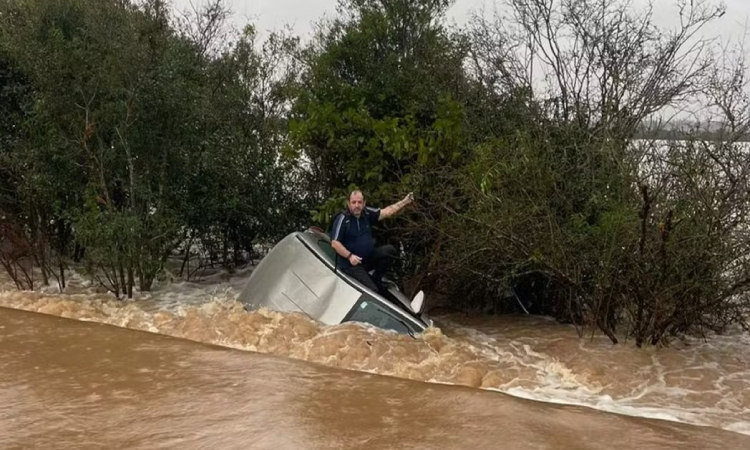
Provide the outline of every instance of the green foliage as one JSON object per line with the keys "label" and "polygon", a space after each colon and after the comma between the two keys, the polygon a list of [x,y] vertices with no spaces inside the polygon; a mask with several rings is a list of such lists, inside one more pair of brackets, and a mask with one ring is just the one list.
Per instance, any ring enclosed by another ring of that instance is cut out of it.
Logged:
{"label": "green foliage", "polygon": [[[212,2],[184,30],[171,20],[165,1],[153,0],[138,3],[109,1],[98,4],[77,0],[54,1],[10,1],[2,6],[0,41],[1,95],[15,100],[2,128],[4,171],[8,173],[2,207],[13,214],[7,217],[29,233],[31,241],[55,241],[57,257],[66,259],[75,245],[81,248],[94,277],[103,270],[110,290],[131,295],[136,278],[141,290],[148,290],[169,255],[188,237],[212,253],[222,248],[221,261],[227,265],[239,263],[256,242],[275,239],[298,226],[306,205],[287,186],[296,171],[278,157],[283,137],[290,72],[278,74],[279,62],[295,41],[276,34],[259,50],[251,27],[233,44],[209,53],[213,43],[204,38],[221,26],[221,2]],[[44,266],[51,266],[38,255],[32,255]]]}
{"label": "green foliage", "polygon": [[462,155],[464,112],[459,100],[464,76],[461,66],[464,50],[440,23],[451,1],[399,1],[394,2],[362,1],[341,2],[342,14],[321,33],[314,44],[303,53],[310,68],[302,80],[290,128],[293,148],[310,161],[313,169],[309,174],[328,200],[313,216],[324,224],[335,211],[341,209],[347,192],[354,186],[364,190],[371,203],[388,202],[400,197],[413,181],[411,173],[415,168],[455,163]]}

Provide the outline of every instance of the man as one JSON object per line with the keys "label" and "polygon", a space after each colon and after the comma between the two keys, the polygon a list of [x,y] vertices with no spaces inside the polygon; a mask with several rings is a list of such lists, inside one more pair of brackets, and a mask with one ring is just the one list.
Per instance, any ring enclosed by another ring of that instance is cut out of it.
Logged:
{"label": "man", "polygon": [[[347,203],[347,210],[339,214],[334,218],[331,235],[333,248],[338,255],[337,259],[337,268],[360,282],[365,286],[390,298],[389,294],[382,284],[382,278],[388,270],[393,259],[397,258],[397,250],[391,245],[386,245],[375,248],[371,227],[375,223],[397,214],[405,207],[413,202],[413,194],[409,193],[404,199],[383,209],[377,209],[366,206],[363,192],[356,190],[350,193]],[[374,269],[374,273],[371,277],[368,272]]]}

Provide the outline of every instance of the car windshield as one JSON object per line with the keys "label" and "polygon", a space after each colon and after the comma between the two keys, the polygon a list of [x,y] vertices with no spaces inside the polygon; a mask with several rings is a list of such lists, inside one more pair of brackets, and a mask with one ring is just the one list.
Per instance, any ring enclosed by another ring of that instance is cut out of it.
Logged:
{"label": "car windshield", "polygon": [[335,251],[332,247],[331,243],[329,241],[318,238],[317,241],[318,246],[323,252],[326,256],[330,262],[335,264]]}
{"label": "car windshield", "polygon": [[364,300],[355,305],[353,309],[349,321],[361,322],[371,324],[380,328],[392,330],[402,333],[412,334],[413,332],[406,324],[403,320],[398,319],[384,307],[372,301]]}

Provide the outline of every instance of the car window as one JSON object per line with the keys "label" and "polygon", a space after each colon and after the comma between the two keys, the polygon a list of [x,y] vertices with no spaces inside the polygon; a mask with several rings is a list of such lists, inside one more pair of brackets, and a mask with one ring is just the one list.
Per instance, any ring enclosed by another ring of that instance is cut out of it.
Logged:
{"label": "car window", "polygon": [[398,332],[411,334],[413,331],[409,329],[403,321],[398,320],[390,313],[386,312],[385,308],[372,301],[364,300],[356,304],[349,318],[349,321],[368,323],[384,329],[393,330]]}
{"label": "car window", "polygon": [[323,252],[331,263],[334,264],[335,262],[335,251],[332,247],[331,243],[329,241],[322,239],[317,239],[317,243],[319,247]]}

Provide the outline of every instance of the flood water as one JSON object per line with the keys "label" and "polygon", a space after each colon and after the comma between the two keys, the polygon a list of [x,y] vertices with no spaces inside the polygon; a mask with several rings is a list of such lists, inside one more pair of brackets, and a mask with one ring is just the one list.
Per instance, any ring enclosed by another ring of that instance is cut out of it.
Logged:
{"label": "flood water", "polygon": [[75,275],[66,294],[20,292],[5,288],[0,297],[0,449],[177,448],[435,448],[590,449],[616,445],[644,449],[669,448],[750,449],[750,338],[743,334],[679,341],[671,348],[637,350],[630,342],[613,347],[605,337],[579,339],[574,329],[545,319],[520,317],[474,318],[457,315],[437,317],[438,327],[415,339],[353,324],[325,328],[303,316],[265,311],[247,314],[234,299],[248,277],[246,273],[233,277],[219,275],[202,283],[166,283],[136,301],[118,302]]}

